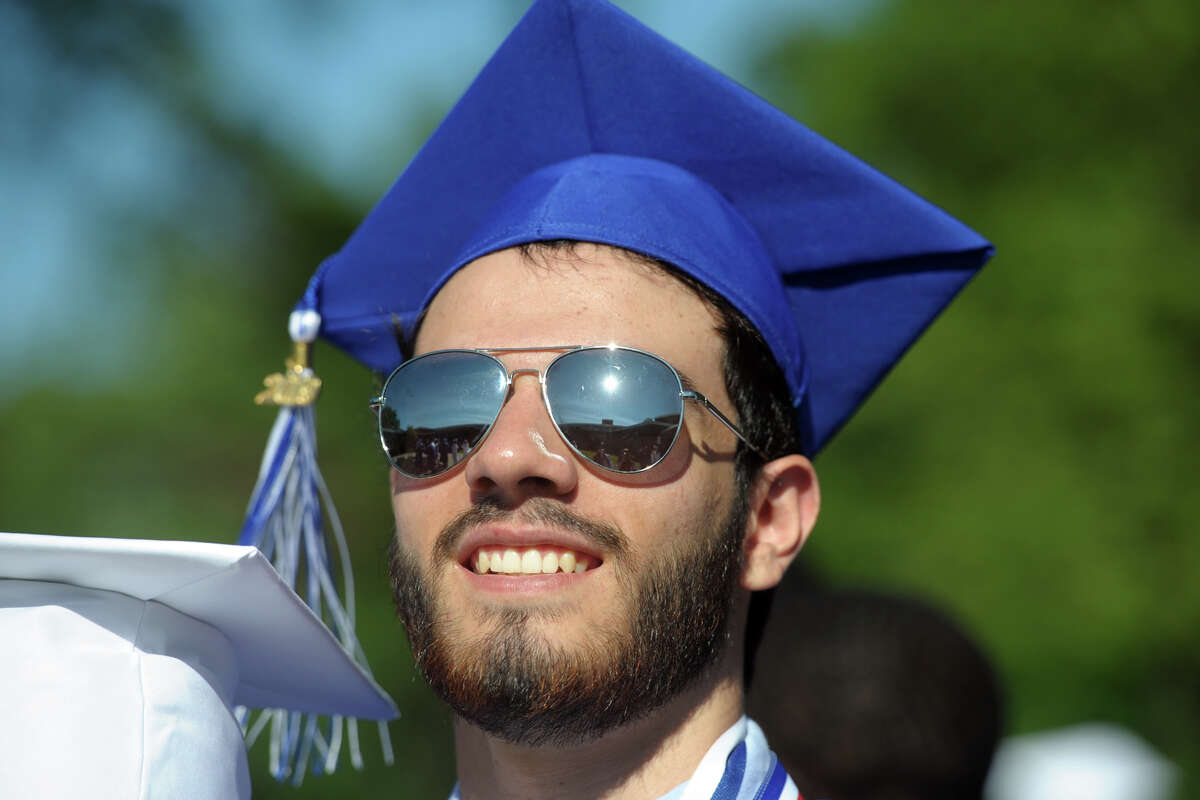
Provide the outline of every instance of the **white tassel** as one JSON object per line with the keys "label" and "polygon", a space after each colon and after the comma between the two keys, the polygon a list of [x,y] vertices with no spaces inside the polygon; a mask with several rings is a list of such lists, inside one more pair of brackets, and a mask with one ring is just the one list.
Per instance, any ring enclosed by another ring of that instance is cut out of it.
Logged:
{"label": "white tassel", "polygon": [[[308,365],[307,349],[319,330],[320,318],[316,311],[302,310],[292,313],[288,328],[296,347],[286,373],[269,376],[256,402],[277,404],[281,408],[271,431],[238,544],[258,546],[283,578],[329,626],[345,650],[370,674],[366,656],[355,634],[354,582],[349,552],[341,522],[317,464],[314,402],[321,383]],[[236,709],[249,747],[269,724],[269,758],[271,774],[299,786],[310,764],[315,773],[334,772],[345,739],[352,766],[359,770],[363,766],[356,719],[333,715],[323,727],[318,715],[264,709],[251,724],[247,708]],[[342,592],[330,567],[324,522],[327,518],[338,561]],[[394,759],[386,722],[378,722],[384,761],[391,766]],[[295,586],[302,567],[306,578],[303,592]]]}

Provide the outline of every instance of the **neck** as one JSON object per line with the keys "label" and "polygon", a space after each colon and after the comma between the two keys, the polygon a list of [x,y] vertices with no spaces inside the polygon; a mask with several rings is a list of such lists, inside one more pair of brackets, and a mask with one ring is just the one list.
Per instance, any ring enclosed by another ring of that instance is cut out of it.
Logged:
{"label": "neck", "polygon": [[712,743],[742,715],[741,659],[735,659],[738,669],[718,669],[665,706],[632,723],[621,726],[588,743],[550,746],[524,746],[501,740],[459,718],[455,720],[456,754],[460,792],[463,800],[564,797],[612,800],[661,796],[688,779]]}

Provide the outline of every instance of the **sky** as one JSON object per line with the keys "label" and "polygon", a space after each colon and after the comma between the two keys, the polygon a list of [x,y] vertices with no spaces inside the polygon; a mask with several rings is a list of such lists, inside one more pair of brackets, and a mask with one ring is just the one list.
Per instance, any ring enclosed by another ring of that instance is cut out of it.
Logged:
{"label": "sky", "polygon": [[[11,379],[0,383],[0,402],[27,386],[69,374],[98,382],[116,380],[136,355],[152,314],[164,301],[144,272],[117,269],[124,220],[144,220],[199,208],[198,218],[219,219],[221,210],[202,208],[204,194],[176,179],[204,162],[205,154],[136,88],[112,79],[71,70],[58,63],[18,5],[0,4],[0,207],[0,242],[4,243],[0,308],[0,366]],[[464,0],[430,3],[388,0],[259,0],[209,0],[175,6],[187,14],[189,34],[204,63],[204,88],[225,115],[255,129],[314,168],[348,197],[367,205],[381,194],[403,167],[403,163],[383,163],[376,157],[405,133],[407,121],[453,102],[523,13],[522,1]],[[873,6],[873,0],[832,3],[821,0],[707,0],[701,13],[687,0],[622,0],[618,4],[656,30],[753,89],[755,55],[770,45],[777,31],[802,23],[826,27],[849,26]]]}

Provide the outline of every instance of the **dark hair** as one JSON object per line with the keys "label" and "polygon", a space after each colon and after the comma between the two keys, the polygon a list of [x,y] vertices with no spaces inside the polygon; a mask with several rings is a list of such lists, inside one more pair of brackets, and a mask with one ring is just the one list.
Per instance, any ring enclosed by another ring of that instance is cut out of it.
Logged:
{"label": "dark hair", "polygon": [[[743,433],[769,460],[793,453],[803,452],[803,443],[786,379],[761,333],[727,299],[705,284],[663,260],[622,248],[617,248],[635,263],[666,273],[687,287],[709,307],[716,321],[715,329],[724,343],[723,370],[727,392],[733,402],[736,422]],[[745,681],[748,686],[753,673],[755,656],[770,608],[771,590],[754,593],[751,598],[745,645]],[[766,460],[739,441],[734,459],[737,502],[746,505],[750,487]],[[517,247],[523,258],[543,264],[547,255],[575,255],[579,244],[577,240],[555,239],[521,244]],[[411,337],[405,337],[397,324],[396,333],[404,359],[412,356],[412,345],[424,313],[413,327]]]}
{"label": "dark hair", "polygon": [[780,614],[768,624],[764,641],[770,653],[746,699],[746,711],[758,722],[804,797],[831,797],[848,800],[980,800],[1005,716],[1002,690],[994,668],[972,637],[942,612],[915,598],[861,590],[829,589],[793,570],[778,588],[774,600]]}

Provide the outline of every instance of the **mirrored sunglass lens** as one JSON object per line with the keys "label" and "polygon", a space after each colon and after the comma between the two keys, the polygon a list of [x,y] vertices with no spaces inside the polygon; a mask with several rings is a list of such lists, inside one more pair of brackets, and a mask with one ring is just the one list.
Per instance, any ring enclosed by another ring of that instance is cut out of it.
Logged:
{"label": "mirrored sunglass lens", "polygon": [[553,363],[546,374],[546,396],[553,416],[564,437],[584,456],[606,469],[624,472],[635,472],[652,466],[664,457],[674,441],[679,427],[682,408],[679,383],[673,370],[663,362],[648,354],[606,348],[569,353]]}
{"label": "mirrored sunglass lens", "polygon": [[507,389],[507,375],[499,363],[483,355],[465,352],[434,353],[411,361],[390,377],[383,390],[385,400],[379,414],[380,432],[384,447],[396,467],[411,477],[429,477],[445,471],[464,459],[486,432],[501,408]]}

